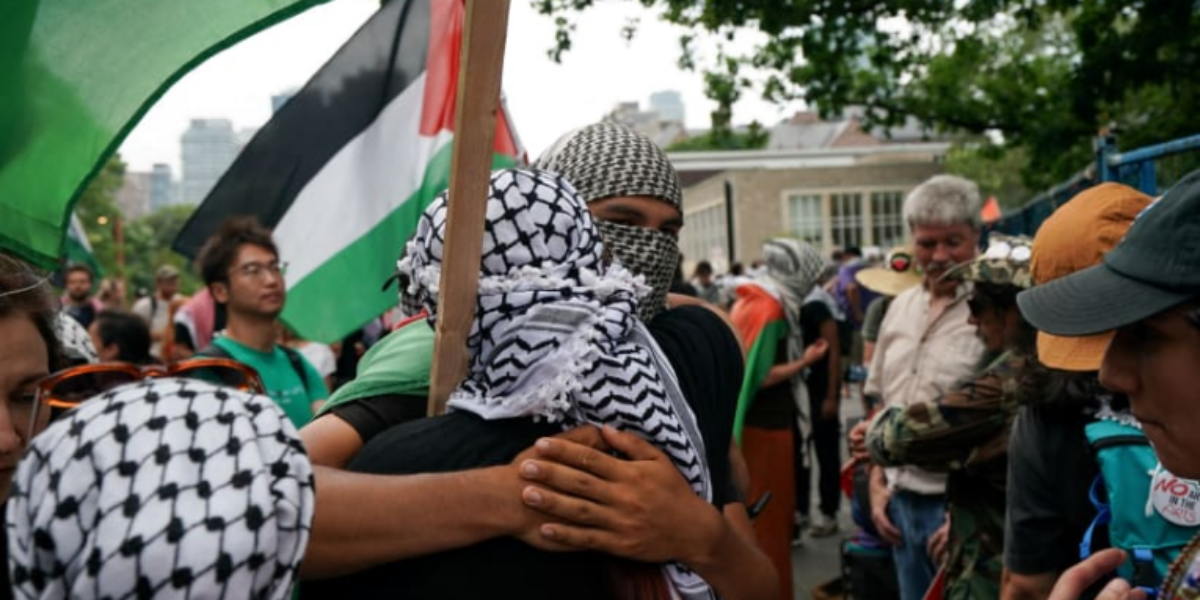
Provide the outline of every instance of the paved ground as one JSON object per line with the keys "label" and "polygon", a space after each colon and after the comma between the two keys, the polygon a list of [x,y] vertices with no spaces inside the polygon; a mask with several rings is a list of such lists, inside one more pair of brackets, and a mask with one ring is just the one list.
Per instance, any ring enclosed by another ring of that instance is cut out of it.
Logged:
{"label": "paved ground", "polygon": [[[793,548],[792,557],[794,598],[806,600],[811,598],[811,591],[814,587],[840,576],[840,547],[842,539],[850,534],[853,528],[849,513],[849,503],[843,498],[841,513],[838,518],[841,530],[837,535],[818,539],[805,536],[801,546]],[[861,419],[863,414],[861,401],[857,395],[852,399],[842,399],[842,416],[843,424]],[[814,493],[813,507],[817,506],[815,478],[813,489]],[[847,455],[843,437],[843,459]]]}

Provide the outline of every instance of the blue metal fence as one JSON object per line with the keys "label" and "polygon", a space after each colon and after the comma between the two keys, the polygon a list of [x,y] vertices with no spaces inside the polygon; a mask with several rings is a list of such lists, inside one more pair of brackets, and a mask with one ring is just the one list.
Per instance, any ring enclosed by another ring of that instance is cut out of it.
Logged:
{"label": "blue metal fence", "polygon": [[1114,136],[1097,137],[1096,163],[1055,188],[1036,196],[1017,212],[1009,214],[987,226],[987,230],[1010,234],[1034,235],[1041,224],[1060,206],[1082,191],[1101,182],[1115,181],[1134,187],[1151,196],[1157,196],[1198,164],[1190,164],[1174,173],[1162,168],[1163,160],[1200,150],[1200,135],[1195,135],[1122,153],[1118,148]]}

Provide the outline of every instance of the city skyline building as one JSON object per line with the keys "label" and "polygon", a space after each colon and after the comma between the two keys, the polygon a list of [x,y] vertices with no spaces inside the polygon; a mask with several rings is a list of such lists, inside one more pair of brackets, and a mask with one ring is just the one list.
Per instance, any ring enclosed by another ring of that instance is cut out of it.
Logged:
{"label": "city skyline building", "polygon": [[181,202],[195,205],[201,203],[220,178],[233,162],[241,148],[231,120],[223,118],[199,118],[191,120],[191,124],[181,137],[182,179],[182,195]]}
{"label": "city skyline building", "polygon": [[685,122],[685,106],[680,93],[673,90],[665,90],[652,93],[650,96],[650,106],[651,110],[657,113],[659,120],[666,121],[672,121],[681,123]]}
{"label": "city skyline building", "polygon": [[150,211],[156,211],[164,207],[178,203],[179,191],[178,185],[174,178],[173,171],[170,165],[166,163],[155,163],[150,173]]}

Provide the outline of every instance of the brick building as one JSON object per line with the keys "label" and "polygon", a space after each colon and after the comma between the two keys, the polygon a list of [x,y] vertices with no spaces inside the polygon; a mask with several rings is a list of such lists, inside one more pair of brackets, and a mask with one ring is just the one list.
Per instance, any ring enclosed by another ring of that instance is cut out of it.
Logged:
{"label": "brick building", "polygon": [[[942,160],[950,143],[878,143],[843,147],[827,142],[820,148],[671,153],[670,157],[679,172],[683,186],[685,226],[680,241],[688,272],[698,260],[710,260],[718,272],[724,272],[732,261],[750,263],[759,257],[762,241],[775,236],[791,236],[811,242],[825,252],[851,245],[886,249],[904,242],[907,234],[901,214],[903,199],[909,191],[928,178],[943,171]],[[858,136],[858,132],[833,132],[828,139],[846,139],[842,134]],[[731,211],[733,218],[732,257],[727,215]],[[727,206],[727,188],[733,209]]]}

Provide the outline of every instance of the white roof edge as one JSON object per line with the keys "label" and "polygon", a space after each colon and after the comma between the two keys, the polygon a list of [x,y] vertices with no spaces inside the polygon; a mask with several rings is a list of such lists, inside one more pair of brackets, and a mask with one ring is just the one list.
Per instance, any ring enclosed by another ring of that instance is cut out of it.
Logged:
{"label": "white roof edge", "polygon": [[924,154],[943,154],[951,148],[952,144],[948,142],[931,142],[859,147],[819,149],[726,151],[674,152],[666,154],[678,171],[718,170],[763,168],[768,169],[829,166],[849,166],[857,163],[859,159],[864,157],[919,153]]}

